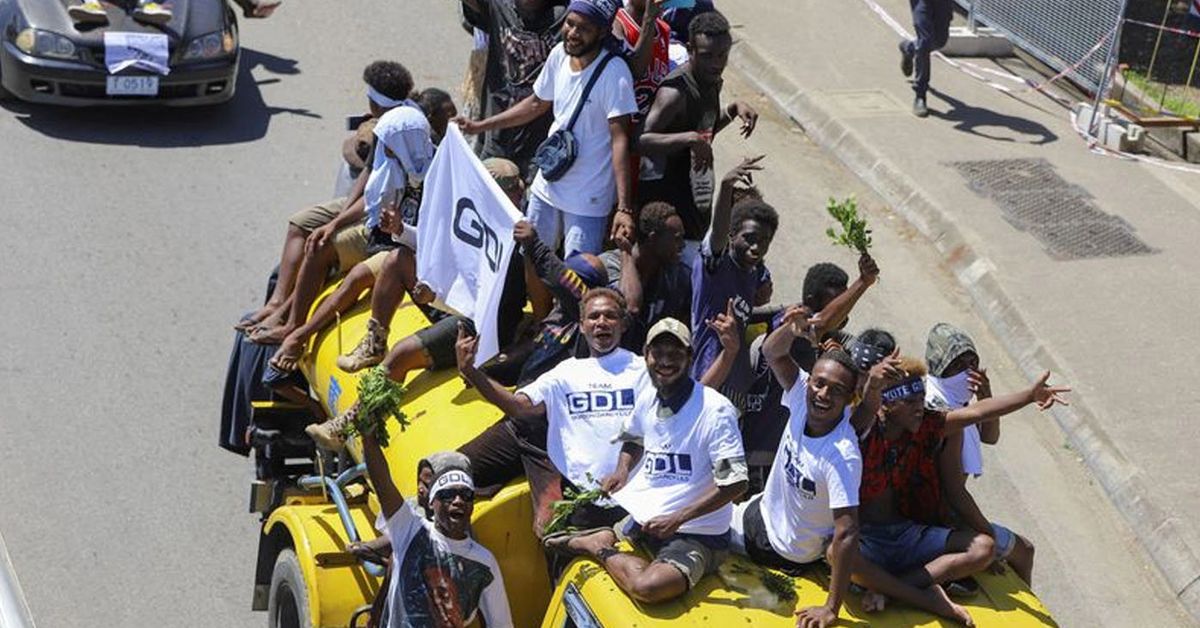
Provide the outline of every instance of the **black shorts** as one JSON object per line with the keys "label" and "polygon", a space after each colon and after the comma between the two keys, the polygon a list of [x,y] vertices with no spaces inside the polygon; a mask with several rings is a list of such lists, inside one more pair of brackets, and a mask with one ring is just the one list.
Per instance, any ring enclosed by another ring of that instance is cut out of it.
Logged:
{"label": "black shorts", "polygon": [[447,316],[416,332],[415,336],[431,360],[430,370],[436,370],[456,366],[457,362],[455,347],[457,340],[459,323],[467,319],[455,316]]}
{"label": "black shorts", "polygon": [[795,574],[806,570],[812,563],[806,564],[796,563],[778,554],[771,545],[763,519],[760,504],[761,494],[751,498],[744,511],[742,532],[746,553],[755,563],[791,574]]}

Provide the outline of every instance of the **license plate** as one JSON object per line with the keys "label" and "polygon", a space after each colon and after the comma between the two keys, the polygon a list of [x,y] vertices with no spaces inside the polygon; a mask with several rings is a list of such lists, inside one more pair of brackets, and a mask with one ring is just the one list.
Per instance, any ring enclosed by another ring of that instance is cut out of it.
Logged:
{"label": "license plate", "polygon": [[159,77],[150,75],[142,76],[128,75],[130,76],[107,76],[106,93],[111,96],[154,96],[158,95]]}

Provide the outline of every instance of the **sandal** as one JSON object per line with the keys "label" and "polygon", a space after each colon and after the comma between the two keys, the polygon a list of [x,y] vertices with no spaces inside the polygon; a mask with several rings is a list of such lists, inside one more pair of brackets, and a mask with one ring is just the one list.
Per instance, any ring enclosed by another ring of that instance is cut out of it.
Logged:
{"label": "sandal", "polygon": [[282,373],[291,373],[296,370],[299,361],[304,355],[303,345],[297,353],[285,353],[282,349],[282,344],[279,351],[278,349],[270,360],[270,364],[273,368]]}

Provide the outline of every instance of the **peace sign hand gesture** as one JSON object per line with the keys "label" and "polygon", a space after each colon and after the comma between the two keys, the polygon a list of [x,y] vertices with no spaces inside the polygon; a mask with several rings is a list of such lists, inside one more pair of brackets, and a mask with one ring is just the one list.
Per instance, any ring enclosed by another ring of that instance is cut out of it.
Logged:
{"label": "peace sign hand gesture", "polygon": [[1041,412],[1049,409],[1056,404],[1070,405],[1059,393],[1071,392],[1071,388],[1067,386],[1049,386],[1047,383],[1051,375],[1050,371],[1046,371],[1030,389],[1031,402],[1036,404]]}

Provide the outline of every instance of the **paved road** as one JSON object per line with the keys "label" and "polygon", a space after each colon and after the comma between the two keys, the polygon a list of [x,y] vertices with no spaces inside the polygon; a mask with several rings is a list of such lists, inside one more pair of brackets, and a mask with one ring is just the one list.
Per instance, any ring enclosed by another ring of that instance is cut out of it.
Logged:
{"label": "paved road", "polygon": [[243,24],[243,69],[235,102],[226,108],[195,111],[64,111],[15,106],[0,109],[0,201],[4,218],[0,233],[0,322],[0,526],[39,628],[82,626],[263,626],[266,618],[249,610],[256,543],[256,518],[246,512],[249,463],[215,447],[220,396],[234,320],[260,296],[291,212],[330,196],[346,117],[366,108],[360,71],[375,58],[397,58],[410,66],[419,86],[458,86],[469,42],[449,1],[408,2],[365,0],[352,3],[290,2],[269,20]]}
{"label": "paved road", "polygon": [[[0,345],[6,349],[0,368],[0,527],[40,628],[79,626],[262,626],[266,617],[248,611],[257,525],[245,509],[249,464],[215,447],[217,408],[233,319],[260,296],[265,271],[274,263],[287,214],[329,195],[344,116],[363,107],[359,71],[374,57],[395,57],[409,64],[420,85],[457,86],[468,42],[457,26],[452,3],[442,0],[403,3],[364,0],[355,4],[292,2],[267,22],[245,25],[242,42],[249,48],[237,102],[221,110],[172,112],[54,111],[14,106],[0,113],[0,163],[5,219],[0,246],[9,259],[0,269]],[[1130,538],[1048,420],[1030,411],[1011,419],[1000,450],[977,489],[986,511],[1032,537],[1039,547],[1037,589],[1065,625],[1103,624],[1109,610],[1152,626],[1176,624],[1139,564],[1126,562]],[[925,330],[936,320],[953,320],[975,333],[998,389],[1014,388],[1021,380],[922,242],[857,181],[787,122],[768,115],[751,143],[723,136],[718,143],[718,168],[729,168],[740,155],[766,152],[768,168],[759,179],[766,196],[782,210],[784,226],[770,257],[780,298],[796,298],[804,267],[822,259],[853,266],[853,257],[824,242],[824,197],[856,192],[871,212],[884,279],[854,315],[853,328],[877,324],[895,329],[904,346],[919,350]],[[732,78],[730,91],[746,91]]]}

